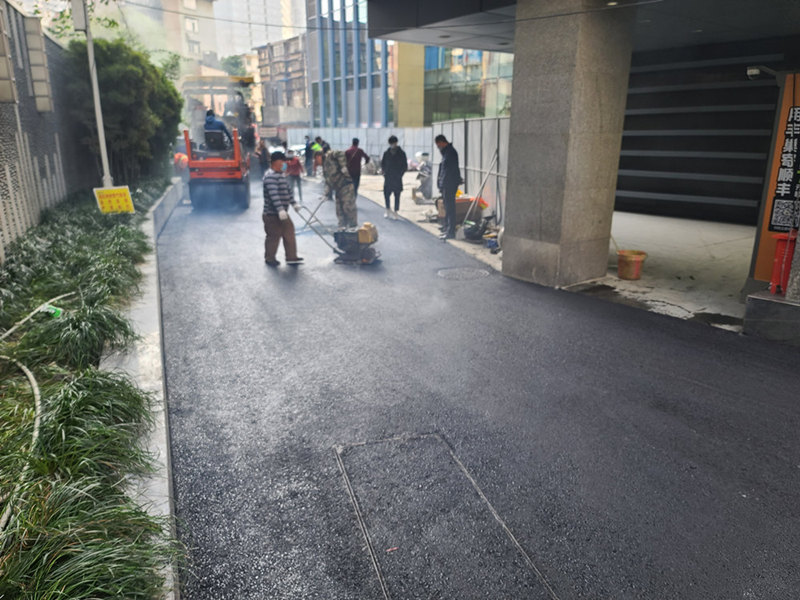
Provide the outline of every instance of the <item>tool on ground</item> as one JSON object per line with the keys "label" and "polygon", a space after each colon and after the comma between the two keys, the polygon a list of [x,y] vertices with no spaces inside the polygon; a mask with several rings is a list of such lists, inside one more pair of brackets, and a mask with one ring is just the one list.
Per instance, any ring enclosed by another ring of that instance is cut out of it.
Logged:
{"label": "tool on ground", "polygon": [[[312,224],[325,230],[327,229],[326,227],[316,215],[322,206],[328,200],[325,196],[320,196],[317,204],[313,209],[303,204],[297,204],[297,210],[301,217],[306,222],[304,226],[300,231],[312,228]],[[308,213],[308,217],[303,217],[300,211]]]}
{"label": "tool on ground", "polygon": [[[377,227],[367,221],[357,228],[340,229],[333,233],[335,245],[330,242],[327,236],[328,232],[323,230],[324,226],[316,214],[325,199],[323,198],[320,203],[313,211],[307,207],[303,206],[298,207],[297,214],[304,223],[306,227],[318,235],[333,251],[337,256],[334,261],[338,264],[373,264],[380,256],[380,252],[373,247],[378,240],[378,234]],[[309,217],[304,216],[303,212],[309,212]]]}
{"label": "tool on ground", "polygon": [[499,158],[499,154],[497,150],[495,150],[492,160],[483,179],[478,191],[473,200],[467,213],[460,229],[456,233],[456,238],[462,240],[467,239],[465,228],[473,211],[477,207],[479,202],[482,200],[481,196],[489,179],[492,175],[492,171]]}
{"label": "tool on ground", "polygon": [[482,242],[490,222],[496,218],[494,213],[488,216],[482,217],[481,222],[477,223],[472,221],[465,221],[462,227],[464,238],[469,241]]}

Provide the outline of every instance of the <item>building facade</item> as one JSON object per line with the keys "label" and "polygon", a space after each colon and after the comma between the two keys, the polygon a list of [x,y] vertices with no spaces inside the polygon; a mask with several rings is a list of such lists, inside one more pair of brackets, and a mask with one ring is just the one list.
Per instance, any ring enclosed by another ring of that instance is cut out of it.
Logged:
{"label": "building facade", "polygon": [[66,69],[67,54],[64,48],[43,30],[41,20],[12,3],[0,0],[0,130],[3,134],[0,138],[0,264],[9,245],[38,223],[43,210],[54,206],[72,192],[100,184],[99,168],[77,141],[69,114],[70,98],[67,88]]}
{"label": "building facade", "polygon": [[395,122],[394,105],[394,90],[389,77],[389,65],[396,46],[392,41],[368,39],[366,0],[306,0],[306,8],[308,31],[308,70],[313,127],[337,127],[352,126],[359,127],[386,126]]}
{"label": "building facade", "polygon": [[498,52],[428,47],[415,43],[370,39],[367,29],[367,0],[306,0],[308,31],[309,94],[313,127],[421,127],[436,121],[460,118],[501,116],[509,114],[513,57],[507,50]]}
{"label": "building facade", "polygon": [[799,69],[800,7],[795,3],[737,2],[735,9],[722,0],[676,0],[650,7],[650,2],[565,3],[561,0],[485,0],[475,3],[441,0],[434,11],[424,0],[401,4],[388,0],[369,0],[370,30],[375,37],[486,50],[514,49],[514,92],[507,145],[506,225],[503,246],[503,272],[513,277],[559,288],[606,275],[611,224],[615,206],[643,208],[651,212],[759,222],[747,289],[760,289],[769,278],[777,243],[774,232],[787,227],[800,206],[791,190],[798,189],[797,173],[783,163],[797,164],[797,130],[791,115],[797,115],[794,82]]}
{"label": "building facade", "polygon": [[297,36],[305,31],[305,4],[298,0],[216,0],[215,13],[217,21],[217,42],[220,57],[246,54],[263,45]]}
{"label": "building facade", "polygon": [[309,121],[307,70],[306,56],[307,52],[306,34],[260,46],[258,50],[258,67],[261,83],[261,91],[263,99],[262,124],[268,127],[284,127],[288,125],[306,125]]}
{"label": "building facade", "polygon": [[[181,69],[184,74],[199,74],[202,65],[214,67],[218,65],[217,37],[214,13],[214,0],[147,0],[132,5],[123,1],[97,5],[98,13],[115,21],[151,54],[155,62],[160,62],[170,54],[176,54],[183,59]],[[119,31],[106,29],[93,24],[94,36],[112,38],[119,35]]]}
{"label": "building facade", "polygon": [[513,68],[513,53],[428,46],[425,50],[424,103],[425,111],[424,118],[425,126],[435,122],[459,119],[504,117],[510,115]]}

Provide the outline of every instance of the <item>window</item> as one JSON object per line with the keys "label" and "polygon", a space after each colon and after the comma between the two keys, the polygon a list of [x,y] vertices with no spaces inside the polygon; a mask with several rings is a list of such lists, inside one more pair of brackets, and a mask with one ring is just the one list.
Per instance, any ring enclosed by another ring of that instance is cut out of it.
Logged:
{"label": "window", "polygon": [[16,102],[16,87],[14,83],[13,64],[12,66],[11,59],[8,28],[6,11],[8,6],[4,3],[0,3],[0,39],[0,70],[0,102],[6,102],[11,103]]}
{"label": "window", "polygon": [[183,0],[183,7],[191,10],[196,10],[196,0]]}
{"label": "window", "polygon": [[33,93],[37,110],[41,112],[53,111],[52,105],[49,73],[46,54],[45,41],[42,33],[41,20],[36,17],[24,17],[24,26],[28,50],[28,54]]}
{"label": "window", "polygon": [[197,33],[199,30],[199,23],[197,19],[193,18],[188,18],[188,16],[185,20],[185,30],[188,32]]}
{"label": "window", "polygon": [[201,53],[201,47],[199,42],[189,40],[188,45],[188,49],[190,54],[195,55],[200,55]]}

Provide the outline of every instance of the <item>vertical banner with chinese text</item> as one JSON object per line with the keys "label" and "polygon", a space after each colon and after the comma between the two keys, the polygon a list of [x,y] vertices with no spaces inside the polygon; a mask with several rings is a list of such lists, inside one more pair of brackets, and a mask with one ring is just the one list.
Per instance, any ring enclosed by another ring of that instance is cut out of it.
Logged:
{"label": "vertical banner with chinese text", "polygon": [[773,138],[771,161],[768,167],[762,219],[753,276],[757,281],[769,281],[771,277],[776,246],[775,233],[787,232],[797,224],[797,220],[800,216],[800,185],[798,185],[798,147],[800,143],[800,75],[787,74],[783,85],[776,128]]}

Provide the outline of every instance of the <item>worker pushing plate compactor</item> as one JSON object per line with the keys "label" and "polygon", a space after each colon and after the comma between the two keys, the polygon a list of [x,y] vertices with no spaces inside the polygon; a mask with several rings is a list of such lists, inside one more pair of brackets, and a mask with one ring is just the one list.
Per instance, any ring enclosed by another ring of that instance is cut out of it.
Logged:
{"label": "worker pushing plate compactor", "polygon": [[[378,232],[376,226],[366,221],[359,228],[357,218],[356,199],[353,183],[348,171],[344,152],[331,150],[325,156],[323,163],[323,173],[325,181],[325,191],[318,204],[314,209],[303,206],[297,212],[307,226],[317,234],[337,255],[335,262],[339,264],[372,264],[380,257],[380,253],[373,246],[378,240]],[[330,243],[325,234],[324,226],[316,215],[325,200],[332,200],[334,196],[339,229],[333,233],[335,245]]]}

